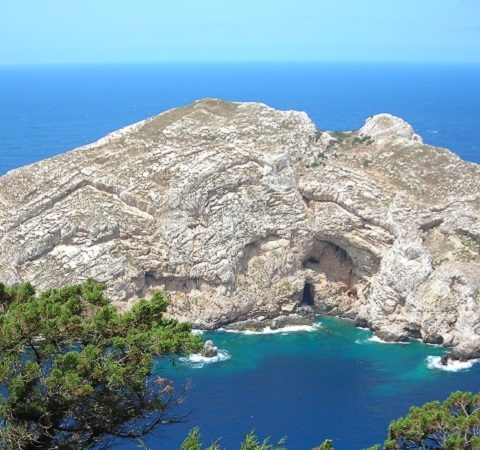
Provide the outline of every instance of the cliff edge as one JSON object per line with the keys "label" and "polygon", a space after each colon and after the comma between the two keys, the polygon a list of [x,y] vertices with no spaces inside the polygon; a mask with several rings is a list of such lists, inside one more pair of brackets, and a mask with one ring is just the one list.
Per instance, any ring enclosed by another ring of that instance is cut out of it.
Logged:
{"label": "cliff edge", "polygon": [[480,357],[480,166],[463,161],[451,152],[426,145],[405,121],[385,113],[369,118],[359,131],[341,133],[318,130],[304,112],[279,111],[257,103],[234,103],[208,99],[167,112],[112,133],[95,143],[11,172],[0,178],[0,281],[8,284],[29,281],[42,288],[77,282],[89,277],[107,284],[109,293],[121,307],[159,287],[172,294],[171,314],[202,327],[212,328],[240,320],[289,314],[307,306],[317,312],[348,317],[372,328],[381,338],[403,340],[414,338],[455,348],[454,354],[459,358]]}

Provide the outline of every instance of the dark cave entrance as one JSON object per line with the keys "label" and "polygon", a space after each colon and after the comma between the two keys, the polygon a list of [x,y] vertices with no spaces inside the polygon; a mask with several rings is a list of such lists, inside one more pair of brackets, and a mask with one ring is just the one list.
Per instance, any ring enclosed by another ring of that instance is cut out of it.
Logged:
{"label": "dark cave entrance", "polygon": [[355,281],[356,276],[355,273],[357,269],[349,254],[341,247],[329,241],[316,240],[303,264],[304,268],[312,270],[318,273],[323,273],[329,282],[339,283],[343,283],[346,287],[350,287]]}
{"label": "dark cave entrance", "polygon": [[312,284],[306,283],[304,287],[304,288],[300,304],[303,306],[305,305],[312,306],[314,305],[314,288]]}

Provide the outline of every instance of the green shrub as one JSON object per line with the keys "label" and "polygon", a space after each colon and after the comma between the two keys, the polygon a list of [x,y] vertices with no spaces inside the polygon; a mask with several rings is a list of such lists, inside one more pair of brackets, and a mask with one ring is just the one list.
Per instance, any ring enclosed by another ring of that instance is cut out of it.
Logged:
{"label": "green shrub", "polygon": [[29,284],[8,288],[0,284],[0,382],[7,389],[0,391],[0,415],[3,421],[0,431],[0,441],[2,449],[57,448],[73,449],[94,447],[111,437],[138,438],[146,434],[159,424],[170,420],[171,410],[178,398],[170,379],[152,376],[153,356],[187,353],[201,349],[201,339],[191,334],[191,326],[163,317],[168,303],[164,293],[155,292],[149,301],[141,300],[128,312],[120,313],[104,295],[104,287],[90,280],[82,284],[48,290],[37,296],[33,287]]}

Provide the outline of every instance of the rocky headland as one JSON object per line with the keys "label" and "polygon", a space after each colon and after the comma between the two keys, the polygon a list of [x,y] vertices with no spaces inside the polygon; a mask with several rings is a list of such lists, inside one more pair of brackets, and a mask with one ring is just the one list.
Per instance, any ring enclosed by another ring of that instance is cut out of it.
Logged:
{"label": "rocky headland", "polygon": [[258,103],[232,103],[208,98],[185,107],[172,110],[112,133],[95,143],[8,173],[0,179],[0,281],[9,285],[29,280],[41,289],[73,283],[92,278],[108,285],[108,293],[122,309],[160,287],[171,294],[170,314],[202,328],[258,327],[264,324],[306,323],[316,313],[336,315],[356,320],[359,325],[370,327],[383,340],[417,339],[454,348],[452,356],[459,359],[480,358],[480,166],[465,162],[450,151],[425,145],[409,124],[386,113],[369,118],[360,130],[351,132],[320,132],[304,112],[275,110]]}

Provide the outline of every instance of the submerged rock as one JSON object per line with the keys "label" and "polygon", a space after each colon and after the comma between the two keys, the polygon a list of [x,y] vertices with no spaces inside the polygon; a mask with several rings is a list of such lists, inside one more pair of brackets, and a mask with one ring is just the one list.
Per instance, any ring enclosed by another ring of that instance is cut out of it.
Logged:
{"label": "submerged rock", "polygon": [[405,121],[385,113],[368,119],[359,131],[342,133],[319,131],[304,112],[278,111],[257,103],[232,103],[209,99],[170,111],[117,131],[93,144],[11,172],[0,178],[0,281],[9,284],[30,281],[42,289],[81,281],[88,277],[107,284],[109,294],[122,309],[156,289],[165,289],[171,296],[170,314],[202,328],[214,328],[238,320],[294,314],[302,308],[349,317],[391,339],[420,338],[475,352],[480,346],[480,167],[463,161],[451,152],[426,145]]}

